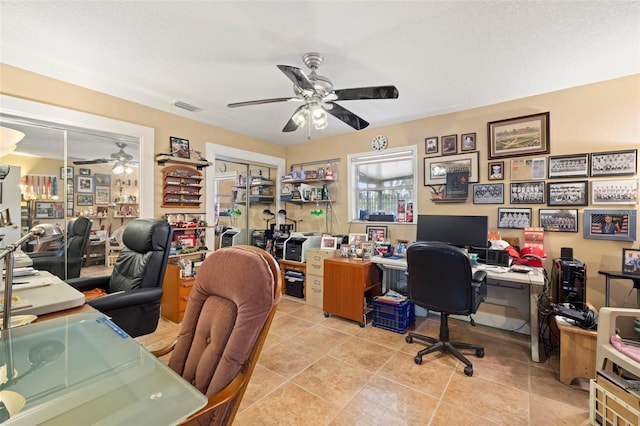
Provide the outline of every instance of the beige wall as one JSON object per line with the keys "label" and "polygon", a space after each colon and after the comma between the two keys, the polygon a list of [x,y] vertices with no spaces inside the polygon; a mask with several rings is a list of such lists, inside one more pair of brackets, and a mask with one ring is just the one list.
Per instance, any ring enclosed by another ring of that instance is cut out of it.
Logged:
{"label": "beige wall", "polygon": [[[287,159],[288,164],[314,161],[330,158],[341,158],[335,167],[339,181],[333,185],[332,194],[337,200],[330,214],[333,233],[362,232],[367,224],[347,224],[346,156],[351,153],[371,151],[370,140],[376,134],[384,134],[390,139],[390,148],[416,144],[422,158],[425,137],[475,132],[480,153],[480,182],[487,182],[487,155],[486,124],[490,121],[549,111],[551,155],[635,148],[640,146],[640,75],[632,76],[440,116],[427,118],[397,125],[349,133],[342,136],[307,142],[288,147],[273,144],[59,81],[0,64],[0,93],[130,122],[155,128],[155,152],[165,151],[170,136],[179,136],[190,140],[192,147],[203,151],[206,141]],[[580,232],[576,234],[566,233],[546,233],[545,248],[550,258],[559,256],[560,247],[573,247],[575,257],[588,265],[588,298],[597,308],[603,304],[604,281],[597,273],[598,269],[621,269],[621,248],[638,247],[638,243],[582,239],[582,216],[580,216]],[[421,185],[416,213],[487,214],[492,225],[497,223],[497,205],[479,206],[471,203],[436,205],[429,200],[429,191]],[[289,216],[303,221],[298,228],[307,231],[321,231],[325,229],[325,219],[312,219],[306,207],[287,206]],[[389,225],[391,239],[415,239],[415,225]],[[613,286],[612,301],[613,306],[620,306],[630,289],[628,282],[620,281]],[[521,231],[503,230],[503,235],[523,237]],[[535,223],[540,205],[532,205]],[[157,196],[156,212],[159,217],[162,213]],[[160,168],[156,168],[156,181],[160,182]],[[424,181],[421,169],[418,181]],[[640,234],[640,223],[635,227]],[[504,180],[506,189],[510,181]]]}

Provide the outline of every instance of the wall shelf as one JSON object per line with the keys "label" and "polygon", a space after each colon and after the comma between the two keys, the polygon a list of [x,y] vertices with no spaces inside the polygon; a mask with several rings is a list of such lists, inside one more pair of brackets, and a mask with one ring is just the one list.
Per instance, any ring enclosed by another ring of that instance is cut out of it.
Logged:
{"label": "wall shelf", "polygon": [[445,199],[447,198],[439,199],[433,199],[432,197],[431,201],[435,203],[463,203],[467,201],[467,198],[461,199]]}
{"label": "wall shelf", "polygon": [[212,165],[212,163],[206,160],[199,160],[187,158],[182,158],[173,156],[169,154],[161,153],[156,155],[156,161],[158,165],[163,165],[166,163],[182,164],[185,165],[193,166],[200,170],[205,167]]}

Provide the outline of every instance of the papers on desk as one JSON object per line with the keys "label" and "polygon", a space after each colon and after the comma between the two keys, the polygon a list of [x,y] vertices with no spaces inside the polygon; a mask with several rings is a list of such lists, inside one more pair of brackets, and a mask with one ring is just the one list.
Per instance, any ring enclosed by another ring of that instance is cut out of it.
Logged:
{"label": "papers on desk", "polygon": [[508,267],[500,266],[496,265],[476,264],[478,265],[474,268],[478,270],[489,271],[499,273],[505,273],[510,272],[510,268]]}
{"label": "papers on desk", "polygon": [[[12,296],[11,312],[17,309],[20,309],[32,306],[32,304],[26,299],[21,299],[20,297],[16,296]],[[4,312],[4,298],[0,298],[0,312]]]}
{"label": "papers on desk", "polygon": [[[35,276],[37,277],[25,278],[19,278],[13,280],[13,291],[28,289],[30,288],[47,286],[53,284],[53,279],[48,276],[43,277]],[[0,291],[4,291],[4,282],[0,286]]]}
{"label": "papers on desk", "polygon": [[[28,276],[35,275],[39,272],[32,267],[21,267],[19,268],[14,268],[13,271],[13,276],[15,277]],[[4,278],[6,271],[7,270],[3,269],[2,271],[2,275]]]}

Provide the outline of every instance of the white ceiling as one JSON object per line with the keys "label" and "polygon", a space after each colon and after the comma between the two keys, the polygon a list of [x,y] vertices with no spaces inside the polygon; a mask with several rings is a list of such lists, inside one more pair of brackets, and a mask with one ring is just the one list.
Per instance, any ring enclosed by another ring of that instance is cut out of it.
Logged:
{"label": "white ceiling", "polygon": [[[336,89],[393,84],[399,89],[399,99],[344,101],[339,103],[371,123],[373,128],[615,78],[640,72],[640,1],[299,1],[148,1],[144,2],[0,1],[0,61],[15,66],[268,141],[287,145],[307,141],[307,128],[291,133],[280,132],[297,106],[289,102],[228,109],[227,103],[292,96],[292,84],[276,67],[277,63],[305,68],[301,58],[305,52],[318,51],[326,57],[318,73],[331,79]],[[331,116],[328,129],[311,132],[314,140],[355,131]],[[175,99],[203,108],[192,114],[170,105]]]}

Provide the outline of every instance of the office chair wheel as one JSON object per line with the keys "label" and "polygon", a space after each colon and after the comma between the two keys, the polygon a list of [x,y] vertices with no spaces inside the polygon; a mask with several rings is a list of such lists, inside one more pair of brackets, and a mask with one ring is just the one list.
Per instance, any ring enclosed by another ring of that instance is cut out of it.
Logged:
{"label": "office chair wheel", "polygon": [[417,365],[421,365],[422,363],[422,356],[418,355],[416,355],[415,359],[414,357],[414,361]]}
{"label": "office chair wheel", "polygon": [[482,348],[480,349],[476,349],[476,356],[479,358],[483,358],[484,356],[484,349]]}
{"label": "office chair wheel", "polygon": [[470,377],[473,375],[473,368],[468,366],[467,365],[464,369],[465,376],[466,375]]}
{"label": "office chair wheel", "polygon": [[411,335],[407,335],[405,339],[407,343],[411,344],[413,341],[413,337]]}
{"label": "office chair wheel", "polygon": [[324,317],[327,318],[331,315],[327,312],[324,312]]}

